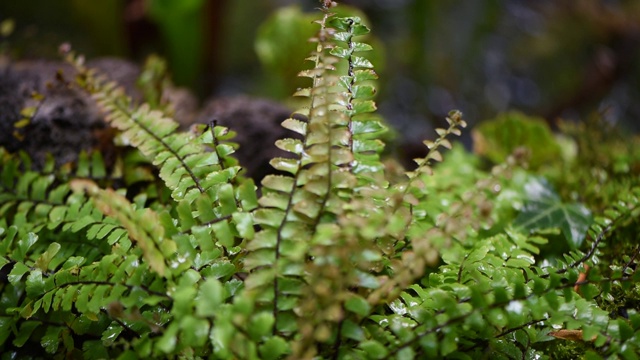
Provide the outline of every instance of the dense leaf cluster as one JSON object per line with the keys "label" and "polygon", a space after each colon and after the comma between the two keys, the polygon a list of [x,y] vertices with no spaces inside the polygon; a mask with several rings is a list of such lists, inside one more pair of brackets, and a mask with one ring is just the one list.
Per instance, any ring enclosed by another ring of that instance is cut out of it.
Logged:
{"label": "dense leaf cluster", "polygon": [[[309,60],[311,68],[299,74],[312,82],[296,93],[308,104],[291,117],[282,124],[302,139],[280,139],[275,145],[291,155],[270,161],[283,174],[264,177],[259,191],[234,159],[233,133],[215,124],[180,133],[176,122],[147,105],[134,105],[118,86],[83,66],[82,57],[68,56],[79,72],[77,84],[92,94],[111,125],[119,130],[119,142],[136,148],[112,166],[105,166],[99,154],[82,154],[77,166],[54,170],[51,162],[42,172],[32,172],[25,156],[0,151],[0,352],[13,357],[110,358],[171,357],[237,359],[353,359],[480,358],[490,356],[507,359],[548,358],[550,343],[572,338],[584,346],[576,351],[589,357],[636,358],[640,347],[640,315],[635,304],[627,304],[622,317],[611,313],[615,294],[638,294],[636,265],[640,246],[625,256],[610,256],[608,241],[636,229],[640,205],[640,188],[622,186],[607,210],[592,214],[586,207],[560,197],[546,181],[524,169],[526,155],[519,149],[487,173],[473,156],[449,140],[466,126],[460,112],[452,111],[435,141],[425,141],[427,153],[414,170],[400,175],[391,164],[381,161],[383,122],[376,114],[373,64],[363,55],[372,47],[357,40],[369,31],[357,17],[338,18],[325,7]],[[547,243],[562,241],[558,228],[570,245],[568,254],[552,254]],[[445,161],[441,150],[453,149]]]}

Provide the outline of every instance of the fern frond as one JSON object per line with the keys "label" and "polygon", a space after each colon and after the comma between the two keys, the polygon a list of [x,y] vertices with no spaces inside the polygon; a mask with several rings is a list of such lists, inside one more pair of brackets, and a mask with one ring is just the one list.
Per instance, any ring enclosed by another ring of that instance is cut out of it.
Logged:
{"label": "fern frond", "polygon": [[163,227],[158,225],[160,221],[157,213],[150,209],[136,211],[125,197],[112,190],[100,190],[95,183],[84,180],[75,180],[71,184],[75,191],[85,191],[91,196],[96,206],[104,215],[114,217],[126,229],[129,236],[142,251],[143,255],[150,267],[162,277],[171,278],[171,272],[167,272],[167,267],[178,268],[185,268],[177,263],[165,263],[176,255],[177,245],[170,239],[166,238]]}
{"label": "fern frond", "polygon": [[[42,174],[30,171],[21,175],[18,169],[25,165],[21,160],[10,157],[2,157],[2,169],[0,185],[0,218],[6,219],[8,227],[14,227],[20,231],[19,236],[25,236],[30,232],[44,235],[48,242],[42,241],[39,246],[44,246],[43,252],[51,241],[64,244],[63,251],[70,256],[83,256],[92,260],[110,253],[109,246],[117,243],[126,248],[131,244],[125,232],[115,221],[104,216],[81,194],[72,193],[69,185],[63,182],[69,174],[46,173]],[[6,247],[2,253],[11,258],[12,247]],[[5,153],[0,148],[0,155]]]}
{"label": "fern frond", "polygon": [[[312,87],[300,90],[294,95],[308,98],[310,107],[296,111],[309,119],[307,123],[291,118],[284,121],[283,126],[303,136],[303,140],[282,139],[276,143],[278,147],[293,154],[293,158],[275,159],[272,163],[276,169],[290,173],[291,177],[271,175],[263,180],[263,195],[260,201],[261,208],[255,212],[255,220],[264,227],[248,245],[249,254],[245,263],[253,272],[246,280],[248,290],[270,288],[274,295],[265,302],[271,307],[275,319],[274,334],[285,334],[296,329],[302,336],[293,344],[291,357],[295,358],[312,357],[318,350],[314,344],[327,342],[344,327],[357,328],[355,324],[368,314],[369,305],[359,292],[366,294],[385,280],[371,272],[383,258],[379,245],[385,242],[389,219],[385,217],[386,210],[399,204],[389,199],[385,188],[381,188],[383,166],[379,159],[383,144],[378,138],[386,129],[378,117],[372,114],[377,109],[371,99],[376,91],[365,82],[377,78],[370,62],[357,54],[370,48],[366,44],[354,42],[354,38],[369,32],[359,18],[337,18],[325,12],[318,35],[313,40],[318,46],[308,59],[314,62],[314,69],[301,72],[300,76],[312,78]],[[290,308],[302,314],[294,324]],[[337,69],[344,65],[345,73],[341,76]],[[362,254],[351,253],[348,249],[358,249]],[[390,222],[397,223],[399,218],[394,216]]]}
{"label": "fern frond", "polygon": [[164,116],[162,112],[153,110],[147,105],[132,107],[132,101],[116,83],[109,82],[84,66],[81,58],[74,58],[71,54],[68,59],[75,67],[79,73],[79,83],[83,88],[91,93],[99,106],[106,114],[106,120],[123,132],[121,136],[124,141],[139,149],[145,156],[149,157],[160,170],[160,176],[172,191],[172,197],[177,201],[184,199],[192,201],[200,194],[204,193],[209,189],[206,179],[222,170],[216,152],[207,152],[202,142],[197,142],[191,133],[176,133],[179,124],[171,119]]}
{"label": "fern frond", "polygon": [[459,136],[461,133],[461,128],[465,128],[468,124],[463,120],[461,111],[452,110],[446,118],[449,125],[448,129],[440,128],[435,129],[439,137],[435,141],[425,140],[424,143],[428,150],[427,155],[423,158],[418,158],[414,159],[418,166],[415,170],[407,173],[408,178],[408,183],[401,186],[405,195],[405,199],[409,204],[414,205],[418,204],[420,199],[413,194],[416,185],[420,188],[421,184],[414,184],[422,173],[429,175],[433,174],[432,164],[443,161],[443,157],[439,148],[451,149],[452,145],[448,138],[452,135]]}
{"label": "fern frond", "polygon": [[83,66],[81,59],[69,56],[69,61],[73,63],[80,74],[79,84],[92,94],[98,104],[107,115],[106,119],[115,127],[122,131],[121,138],[138,149],[159,168],[159,175],[170,190],[173,200],[179,203],[179,218],[182,223],[179,227],[182,232],[192,232],[205,249],[213,250],[213,245],[222,246],[230,253],[237,253],[240,249],[235,239],[240,238],[250,239],[253,235],[253,223],[249,212],[257,206],[255,187],[250,180],[241,179],[236,177],[241,169],[232,155],[236,148],[228,141],[233,135],[227,128],[211,125],[208,129],[200,127],[201,134],[195,137],[192,132],[184,133],[177,132],[178,124],[158,111],[151,110],[148,105],[133,107],[130,98],[114,83],[110,83]]}
{"label": "fern frond", "polygon": [[[299,76],[312,78],[312,88],[301,90],[296,95],[309,97],[309,108],[298,112],[308,117],[308,122],[304,123],[292,118],[284,121],[282,125],[304,136],[304,140],[283,139],[275,143],[278,147],[293,154],[295,158],[275,158],[271,163],[275,169],[290,173],[292,178],[269,175],[263,180],[262,197],[259,201],[261,206],[254,214],[255,221],[263,228],[247,246],[249,252],[245,261],[246,269],[253,271],[246,281],[247,289],[252,290],[271,288],[269,301],[274,319],[273,333],[290,332],[297,326],[290,315],[303,287],[303,271],[309,245],[305,240],[310,238],[323,217],[337,211],[329,202],[332,187],[341,185],[333,182],[336,178],[332,175],[334,167],[349,163],[352,159],[351,155],[334,146],[337,133],[347,122],[341,114],[332,110],[333,99],[341,95],[335,92],[334,87],[338,80],[332,73],[337,59],[327,53],[332,47],[330,40],[331,30],[326,26],[330,15],[326,13],[319,22],[320,28],[318,35],[314,40],[318,46],[309,58],[314,64],[314,69],[301,72]],[[280,316],[281,310],[286,316]]]}

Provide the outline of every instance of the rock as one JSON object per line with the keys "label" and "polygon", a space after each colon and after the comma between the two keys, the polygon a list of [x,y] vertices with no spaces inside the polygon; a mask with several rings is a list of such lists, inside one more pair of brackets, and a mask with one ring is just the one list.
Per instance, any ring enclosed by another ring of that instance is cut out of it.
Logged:
{"label": "rock", "polygon": [[[0,145],[12,152],[23,150],[29,154],[36,168],[42,168],[48,153],[52,154],[58,166],[76,160],[81,151],[100,150],[108,161],[115,149],[111,141],[115,132],[104,122],[104,117],[91,97],[83,90],[72,84],[76,71],[67,63],[52,61],[22,61],[5,65],[0,68]],[[137,65],[124,60],[113,58],[100,58],[87,63],[88,67],[96,69],[124,87],[127,94],[137,101],[142,101],[142,94],[136,87],[136,82],[141,70]],[[180,123],[191,122],[197,107],[197,102],[194,96],[182,89],[169,88],[162,96],[174,100],[175,116]],[[30,107],[36,108],[35,113],[24,128],[17,129],[14,124],[22,119],[21,110]],[[42,99],[33,98],[33,93],[42,94]]]}
{"label": "rock", "polygon": [[[71,78],[75,72],[69,65],[60,62],[38,61],[30,61],[12,64],[5,69],[0,77],[0,144],[10,151],[24,150],[30,155],[36,167],[41,167],[44,163],[47,153],[52,153],[58,165],[75,160],[81,150],[89,150],[95,146],[93,131],[104,130],[106,126],[95,104],[88,95],[67,83],[63,78]],[[17,130],[13,124],[22,119],[21,110],[31,107],[36,109],[27,126]],[[42,95],[42,99],[33,98],[36,93]]]}

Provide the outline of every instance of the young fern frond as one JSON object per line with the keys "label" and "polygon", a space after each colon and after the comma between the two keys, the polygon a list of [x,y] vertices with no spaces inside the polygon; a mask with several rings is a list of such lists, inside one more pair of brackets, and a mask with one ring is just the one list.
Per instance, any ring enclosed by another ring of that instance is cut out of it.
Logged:
{"label": "young fern frond", "polygon": [[465,128],[468,124],[463,120],[461,111],[452,110],[446,118],[446,120],[449,125],[448,129],[440,128],[435,129],[439,137],[435,141],[425,140],[424,143],[428,150],[427,155],[423,158],[416,158],[414,160],[418,166],[414,171],[406,172],[409,179],[407,184],[402,184],[401,187],[405,196],[405,200],[412,205],[416,205],[420,202],[420,197],[415,195],[417,189],[424,186],[421,184],[414,184],[414,182],[419,182],[419,178],[422,173],[429,175],[433,174],[432,167],[434,163],[441,162],[443,158],[439,148],[451,149],[451,143],[448,138],[452,135],[459,136],[461,133],[461,128]]}

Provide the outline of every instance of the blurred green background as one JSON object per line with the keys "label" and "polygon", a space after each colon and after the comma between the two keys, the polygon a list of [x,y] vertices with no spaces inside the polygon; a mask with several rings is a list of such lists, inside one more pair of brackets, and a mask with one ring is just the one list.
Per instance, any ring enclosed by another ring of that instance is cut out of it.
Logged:
{"label": "blurred green background", "polygon": [[[540,116],[553,126],[559,117],[580,120],[595,113],[636,133],[640,127],[640,65],[640,0],[472,0],[345,0],[340,2],[360,10],[346,9],[366,18],[374,31],[369,40],[377,49],[372,60],[381,75],[378,102],[382,115],[411,141],[431,136],[430,129],[439,123],[451,108],[461,109],[470,123],[496,117],[499,113],[513,109]],[[294,76],[304,65],[303,60],[310,46],[303,40],[313,33],[314,8],[319,4],[316,0],[56,0],[0,1],[0,20],[13,19],[17,27],[11,34],[0,39],[2,52],[14,59],[57,58],[57,48],[61,42],[70,42],[75,50],[90,57],[115,56],[128,58],[141,64],[149,54],[157,53],[168,59],[175,83],[190,87],[202,99],[212,95],[251,94],[285,101],[298,84]]]}

